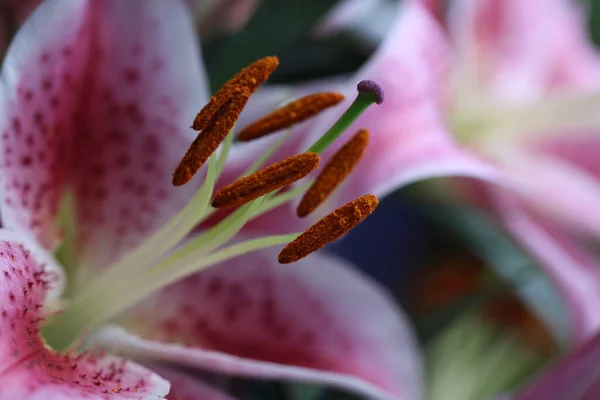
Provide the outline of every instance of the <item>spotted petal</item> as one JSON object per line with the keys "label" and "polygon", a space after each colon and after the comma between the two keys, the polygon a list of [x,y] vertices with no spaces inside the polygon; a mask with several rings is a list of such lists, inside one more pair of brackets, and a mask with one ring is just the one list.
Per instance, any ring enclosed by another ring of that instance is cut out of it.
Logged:
{"label": "spotted petal", "polygon": [[[385,101],[380,106],[373,106],[362,115],[342,137],[337,146],[360,128],[369,128],[373,134],[364,157],[347,184],[336,193],[341,203],[370,192],[380,195],[385,195],[399,186],[423,179],[447,176],[466,176],[495,181],[502,180],[494,168],[460,148],[454,143],[445,127],[443,108],[450,82],[448,72],[451,60],[451,53],[443,31],[428,12],[417,3],[407,2],[388,37],[377,52],[352,80],[352,88],[348,93],[349,101],[356,95],[356,82],[365,79],[372,79],[378,82],[385,92]],[[331,118],[323,118],[320,124],[312,130],[311,141],[322,134],[333,122]]]}
{"label": "spotted petal", "polygon": [[169,383],[142,367],[120,358],[91,353],[78,355],[54,352],[46,347],[39,333],[40,326],[49,310],[45,306],[46,293],[54,284],[58,276],[44,265],[44,261],[52,262],[49,256],[41,254],[38,248],[31,252],[23,246],[23,240],[6,231],[0,230],[0,399],[58,400],[87,398],[92,399],[124,399],[128,398],[153,399],[161,398],[168,392]]}
{"label": "spotted petal", "polygon": [[171,185],[171,173],[189,144],[191,132],[188,127],[196,111],[206,100],[206,89],[194,32],[186,6],[178,1],[144,0],[48,0],[39,7],[18,33],[8,53],[2,72],[0,131],[3,136],[0,145],[2,160],[1,206],[5,226],[32,234],[49,249],[60,241],[57,220],[58,207],[68,189],[74,197],[78,256],[85,265],[103,265],[137,243],[182,205],[193,188],[174,189]]}
{"label": "spotted petal", "polygon": [[379,287],[337,259],[321,255],[314,255],[293,265],[276,265],[276,251],[268,250],[248,254],[215,267],[168,288],[123,319],[128,333],[120,327],[106,328],[97,336],[99,344],[127,355],[154,358],[220,372],[254,377],[306,381],[332,385],[383,399],[419,399],[421,392],[421,369],[412,334],[403,315]]}

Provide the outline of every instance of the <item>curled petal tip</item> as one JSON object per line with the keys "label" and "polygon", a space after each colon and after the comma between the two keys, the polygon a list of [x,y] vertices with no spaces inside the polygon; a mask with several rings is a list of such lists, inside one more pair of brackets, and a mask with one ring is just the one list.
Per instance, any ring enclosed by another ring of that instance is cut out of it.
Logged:
{"label": "curled petal tip", "polygon": [[358,93],[371,94],[374,98],[374,102],[379,105],[383,103],[384,99],[384,92],[382,88],[375,82],[370,80],[364,80],[359,82],[357,86]]}

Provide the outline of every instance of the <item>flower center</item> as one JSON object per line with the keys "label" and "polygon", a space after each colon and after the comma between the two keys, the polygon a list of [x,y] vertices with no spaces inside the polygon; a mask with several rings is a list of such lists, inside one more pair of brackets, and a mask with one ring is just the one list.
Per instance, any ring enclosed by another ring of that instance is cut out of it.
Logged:
{"label": "flower center", "polygon": [[475,149],[484,150],[491,144],[505,143],[520,144],[529,141],[571,134],[575,131],[600,129],[600,116],[597,111],[600,107],[600,93],[594,92],[587,93],[572,93],[552,94],[535,101],[518,103],[498,102],[493,103],[489,101],[488,96],[480,95],[467,99],[457,100],[449,113],[449,125],[456,138],[464,144]]}
{"label": "flower center", "polygon": [[[173,185],[180,186],[190,181],[203,165],[207,164],[203,184],[181,211],[138,246],[81,287],[72,287],[68,302],[62,311],[48,319],[41,333],[48,344],[59,351],[71,347],[82,332],[92,331],[164,287],[213,265],[258,249],[289,243],[278,257],[281,263],[294,262],[321,248],[327,243],[340,237],[370,214],[378,204],[374,195],[364,196],[332,212],[303,233],[268,236],[232,243],[234,238],[247,222],[276,208],[300,195],[309,187],[304,185],[285,191],[279,190],[307,175],[317,167],[321,154],[373,103],[381,104],[384,92],[374,83],[366,80],[360,83],[356,100],[329,130],[303,154],[296,155],[262,169],[262,165],[284,140],[277,140],[265,154],[245,171],[240,179],[214,193],[214,187],[225,165],[233,140],[232,130],[250,95],[264,82],[277,66],[277,57],[266,57],[250,65],[223,86],[197,116],[192,127],[200,131],[173,174]],[[290,126],[342,101],[342,95],[321,93],[294,101],[242,131],[244,141],[253,139]],[[322,203],[360,159],[355,154],[350,162],[339,151],[328,164],[330,170],[345,171],[337,181],[332,181],[325,172],[318,176],[309,201],[313,210],[320,204],[315,197]],[[218,209],[225,207],[238,207],[235,211],[200,235],[190,235],[193,229],[205,221]],[[69,243],[65,243],[58,254],[62,260],[69,260]],[[67,228],[73,222],[66,221]]]}

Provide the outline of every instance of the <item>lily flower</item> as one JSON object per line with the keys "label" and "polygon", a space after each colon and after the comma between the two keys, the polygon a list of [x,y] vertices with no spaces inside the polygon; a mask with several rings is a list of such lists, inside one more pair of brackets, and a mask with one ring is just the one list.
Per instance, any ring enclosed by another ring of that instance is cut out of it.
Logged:
{"label": "lily flower", "polygon": [[[214,211],[209,205],[216,180],[235,175],[252,159],[254,169],[260,168],[263,145],[232,146],[230,134],[217,152],[213,133],[226,133],[248,97],[258,75],[244,76],[223,89],[228,96],[209,98],[190,15],[184,2],[155,0],[47,0],[36,10],[17,34],[7,54],[1,75],[0,155],[2,229],[0,233],[0,349],[0,399],[137,398],[164,398],[170,383],[136,361],[154,365],[165,362],[236,375],[326,383],[381,399],[419,398],[420,364],[411,330],[392,300],[377,285],[337,258],[317,253],[292,265],[278,265],[276,246],[290,242],[278,257],[285,262],[297,259],[343,233],[351,219],[370,213],[376,202],[374,195],[339,209],[303,233],[249,235],[250,231],[239,232],[247,222],[301,194],[297,189],[269,194],[247,202],[218,223],[189,234]],[[185,376],[159,365],[157,372],[170,380],[174,397],[194,391],[197,398],[224,398]],[[174,182],[183,184],[200,166],[199,153],[210,147],[201,177],[179,187],[172,186],[172,173],[192,141]],[[379,97],[368,81],[357,98],[359,112],[349,107],[353,119]],[[303,156],[316,159],[343,129],[336,125]],[[196,140],[188,127],[201,104],[209,114]],[[255,172],[263,178],[270,167]]]}
{"label": "lily flower", "polygon": [[[451,2],[448,26],[438,23],[443,16],[429,12],[440,8],[432,1],[405,1],[393,27],[376,53],[350,80],[376,77],[389,94],[384,104],[359,118],[355,126],[382,133],[374,137],[354,175],[355,179],[335,193],[332,202],[342,202],[366,191],[382,196],[403,185],[431,178],[454,177],[474,178],[479,191],[487,195],[488,203],[515,237],[545,269],[569,306],[575,341],[584,339],[600,327],[600,277],[595,259],[588,253],[580,240],[582,236],[598,237],[600,224],[597,203],[600,193],[597,164],[594,151],[598,147],[594,131],[600,126],[597,110],[600,105],[600,67],[598,54],[587,41],[583,15],[574,3],[566,0],[502,1],[466,0]],[[338,116],[334,112],[316,121],[304,136],[309,142]],[[342,85],[340,89],[345,94],[350,87]]]}

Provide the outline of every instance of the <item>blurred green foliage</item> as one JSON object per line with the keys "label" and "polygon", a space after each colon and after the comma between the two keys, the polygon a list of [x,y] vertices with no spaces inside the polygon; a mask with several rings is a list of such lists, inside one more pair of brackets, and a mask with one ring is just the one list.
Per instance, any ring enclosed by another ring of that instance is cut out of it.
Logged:
{"label": "blurred green foliage", "polygon": [[242,67],[261,57],[281,53],[293,46],[336,4],[338,0],[262,0],[249,21],[243,29],[232,36],[219,40],[218,49],[208,60],[208,68],[213,88],[218,87],[235,74]]}
{"label": "blurred green foliage", "polygon": [[592,40],[596,45],[596,46],[600,46],[600,0],[588,0],[584,1],[589,13],[589,26],[590,36]]}

